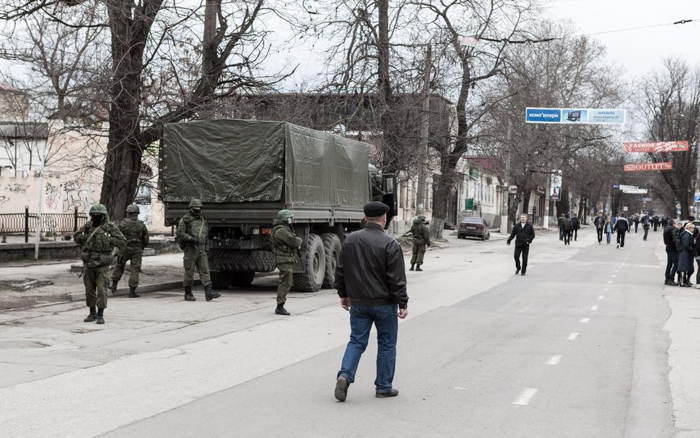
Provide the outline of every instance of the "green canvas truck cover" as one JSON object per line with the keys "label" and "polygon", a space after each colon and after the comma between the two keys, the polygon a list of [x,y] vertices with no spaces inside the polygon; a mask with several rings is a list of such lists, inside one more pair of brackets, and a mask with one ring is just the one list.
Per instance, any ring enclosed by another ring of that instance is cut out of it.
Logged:
{"label": "green canvas truck cover", "polygon": [[369,197],[368,174],[369,146],[364,143],[285,122],[240,120],[210,120],[165,125],[160,151],[160,172],[162,196],[165,202],[187,202],[194,196],[207,203],[282,202],[289,208],[340,207],[361,208]]}

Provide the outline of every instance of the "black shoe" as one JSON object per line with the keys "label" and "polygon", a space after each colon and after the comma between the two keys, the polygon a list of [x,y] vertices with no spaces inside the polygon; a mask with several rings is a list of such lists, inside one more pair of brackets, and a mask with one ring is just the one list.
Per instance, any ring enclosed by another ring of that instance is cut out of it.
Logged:
{"label": "black shoe", "polygon": [[96,323],[99,324],[104,324],[105,322],[103,316],[104,309],[98,309],[98,312],[96,316]]}
{"label": "black shoe", "polygon": [[686,287],[690,288],[692,286],[688,283],[682,283],[681,282],[680,287]]}
{"label": "black shoe", "polygon": [[673,282],[675,281],[671,281],[667,284],[670,286],[679,286],[679,283]]}
{"label": "black shoe", "polygon": [[84,322],[93,322],[97,319],[97,315],[96,314],[91,312],[84,320]]}
{"label": "black shoe", "polygon": [[141,296],[136,292],[136,287],[130,287],[129,297],[132,298],[137,298]]}
{"label": "black shoe", "polygon": [[423,270],[421,269],[421,265],[418,265],[416,269],[416,271],[418,271],[422,272]]}
{"label": "black shoe", "polygon": [[217,292],[212,290],[212,285],[208,285],[206,286],[205,287],[205,297],[206,301],[210,301],[217,298],[221,297],[221,294]]}
{"label": "black shoe", "polygon": [[518,275],[520,272],[521,268],[516,268],[515,275]]}
{"label": "black shoe", "polygon": [[410,271],[414,271],[415,269],[415,264],[411,264],[411,266],[409,270]]}
{"label": "black shoe", "polygon": [[338,401],[343,402],[346,400],[348,388],[349,386],[349,382],[346,376],[342,374],[338,376],[334,393],[335,397]]}
{"label": "black shoe", "polygon": [[184,297],[185,301],[197,301],[192,293],[192,289],[191,286],[185,286],[185,293]]}
{"label": "black shoe", "polygon": [[286,316],[290,316],[290,314],[285,308],[283,304],[278,304],[275,310],[275,314],[280,315]]}
{"label": "black shoe", "polygon": [[394,388],[391,389],[387,391],[376,391],[376,397],[379,398],[386,398],[395,397],[399,395],[399,390]]}
{"label": "black shoe", "polygon": [[526,272],[524,271],[522,271],[521,275],[524,276],[526,275]]}

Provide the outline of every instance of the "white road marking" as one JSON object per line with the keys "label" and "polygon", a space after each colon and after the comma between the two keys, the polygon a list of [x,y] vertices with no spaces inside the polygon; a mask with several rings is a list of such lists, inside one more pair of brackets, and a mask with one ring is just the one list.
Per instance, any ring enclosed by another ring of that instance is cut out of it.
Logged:
{"label": "white road marking", "polygon": [[582,318],[580,321],[580,323],[588,323],[590,320],[590,318]]}
{"label": "white road marking", "polygon": [[606,283],[611,284],[614,282],[611,280],[610,280]]}
{"label": "white road marking", "polygon": [[454,389],[460,391],[466,391],[469,389],[464,387],[459,386],[455,386]]}
{"label": "white road marking", "polygon": [[590,310],[593,311],[597,311],[598,309],[598,305],[593,305],[595,306],[592,306]]}
{"label": "white road marking", "polygon": [[579,333],[575,332],[574,332],[569,335],[568,340],[572,340],[570,341],[576,340],[579,335]]}
{"label": "white road marking", "polygon": [[606,297],[604,295],[600,295],[598,298],[598,300],[602,300]]}
{"label": "white road marking", "polygon": [[545,363],[548,365],[558,365],[562,358],[562,355],[554,355]]}
{"label": "white road marking", "polygon": [[525,388],[522,392],[518,397],[513,403],[515,405],[519,405],[524,406],[528,405],[536,393],[537,393],[538,389],[534,388]]}

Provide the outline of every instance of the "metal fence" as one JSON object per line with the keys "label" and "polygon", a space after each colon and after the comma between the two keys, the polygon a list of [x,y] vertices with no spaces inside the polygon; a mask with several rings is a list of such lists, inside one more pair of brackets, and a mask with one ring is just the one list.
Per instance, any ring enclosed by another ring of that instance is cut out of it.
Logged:
{"label": "metal fence", "polygon": [[[45,233],[49,232],[54,233],[74,233],[85,224],[88,219],[87,214],[79,214],[77,208],[71,213],[49,213],[41,215],[41,232]],[[18,234],[23,233],[25,237],[25,242],[28,242],[30,232],[35,232],[37,228],[39,217],[38,213],[30,213],[27,207],[24,213],[0,213],[0,234]]]}

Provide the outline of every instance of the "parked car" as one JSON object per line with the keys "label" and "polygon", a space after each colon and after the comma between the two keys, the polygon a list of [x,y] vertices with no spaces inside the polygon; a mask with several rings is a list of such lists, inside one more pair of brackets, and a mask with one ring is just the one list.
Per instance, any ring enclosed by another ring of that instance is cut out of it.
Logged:
{"label": "parked car", "polygon": [[490,237],[490,232],[488,223],[482,217],[464,217],[459,225],[458,234],[458,239],[464,239],[468,237],[477,237],[487,241]]}

